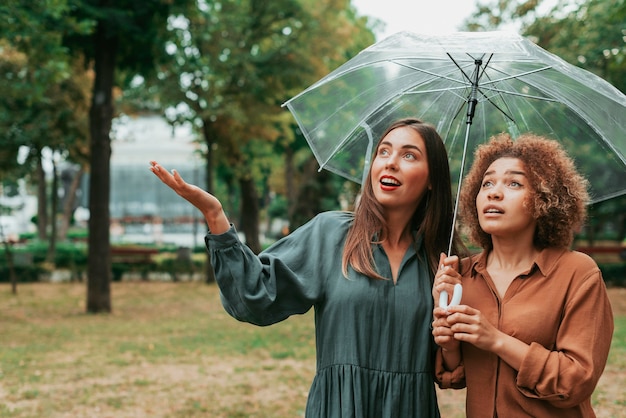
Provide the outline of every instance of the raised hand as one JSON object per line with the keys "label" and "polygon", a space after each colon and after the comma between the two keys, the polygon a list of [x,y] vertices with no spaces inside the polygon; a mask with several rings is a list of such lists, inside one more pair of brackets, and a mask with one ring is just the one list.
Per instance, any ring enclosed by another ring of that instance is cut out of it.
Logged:
{"label": "raised hand", "polygon": [[211,233],[218,234],[225,232],[230,228],[230,224],[224,212],[220,201],[214,196],[195,185],[186,182],[176,170],[169,171],[155,161],[150,161],[150,170],[165,184],[198,209],[204,216]]}

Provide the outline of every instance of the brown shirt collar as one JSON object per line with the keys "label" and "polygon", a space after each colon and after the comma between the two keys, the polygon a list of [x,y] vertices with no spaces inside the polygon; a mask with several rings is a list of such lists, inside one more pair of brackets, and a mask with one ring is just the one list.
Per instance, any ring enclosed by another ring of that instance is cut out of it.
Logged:
{"label": "brown shirt collar", "polygon": [[[563,248],[550,247],[542,250],[538,253],[530,269],[521,275],[527,277],[533,274],[537,268],[544,277],[548,276],[552,270],[556,267],[558,261],[567,250]],[[471,277],[474,278],[477,273],[486,270],[488,251],[483,251],[470,257],[469,264],[471,271]]]}

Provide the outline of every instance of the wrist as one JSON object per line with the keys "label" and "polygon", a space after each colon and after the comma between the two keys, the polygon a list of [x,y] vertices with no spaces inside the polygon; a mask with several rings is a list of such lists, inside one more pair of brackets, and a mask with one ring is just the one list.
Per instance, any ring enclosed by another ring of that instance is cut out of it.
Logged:
{"label": "wrist", "polygon": [[439,345],[442,350],[442,352],[452,353],[456,353],[460,351],[460,342],[456,340],[451,340],[453,341],[448,342],[444,345]]}
{"label": "wrist", "polygon": [[491,345],[490,349],[487,351],[490,351],[494,353],[499,355],[499,354],[505,345],[504,337],[505,336],[501,335],[496,336],[496,337]]}
{"label": "wrist", "polygon": [[203,213],[208,226],[212,234],[218,235],[224,233],[230,229],[230,223],[223,210],[221,206],[220,207]]}

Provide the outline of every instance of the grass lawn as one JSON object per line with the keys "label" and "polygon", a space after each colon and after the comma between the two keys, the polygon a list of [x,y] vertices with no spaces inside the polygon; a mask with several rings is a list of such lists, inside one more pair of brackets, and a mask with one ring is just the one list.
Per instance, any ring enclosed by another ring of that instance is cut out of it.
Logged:
{"label": "grass lawn", "polygon": [[[264,328],[238,322],[223,312],[216,286],[195,282],[170,283],[158,282],[122,282],[112,284],[113,313],[109,315],[85,315],[86,285],[71,283],[57,284],[39,283],[18,285],[18,295],[12,295],[8,284],[0,285],[0,417],[74,418],[177,417],[248,417],[265,418],[302,417],[308,390],[315,371],[313,312]],[[626,417],[626,323],[626,289],[618,288],[609,290],[616,317],[616,330],[608,365],[593,398],[598,417]],[[439,398],[443,418],[464,417],[463,391],[441,391]]]}

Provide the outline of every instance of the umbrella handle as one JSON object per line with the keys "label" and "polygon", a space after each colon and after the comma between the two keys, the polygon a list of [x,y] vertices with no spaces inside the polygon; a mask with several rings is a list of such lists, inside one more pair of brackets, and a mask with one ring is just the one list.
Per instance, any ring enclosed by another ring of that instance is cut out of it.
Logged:
{"label": "umbrella handle", "polygon": [[453,295],[449,305],[447,302],[448,296],[448,292],[444,290],[440,293],[439,303],[439,307],[446,309],[449,307],[455,306],[460,304],[462,297],[463,289],[461,284],[457,283],[454,287]]}

